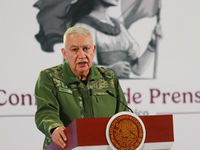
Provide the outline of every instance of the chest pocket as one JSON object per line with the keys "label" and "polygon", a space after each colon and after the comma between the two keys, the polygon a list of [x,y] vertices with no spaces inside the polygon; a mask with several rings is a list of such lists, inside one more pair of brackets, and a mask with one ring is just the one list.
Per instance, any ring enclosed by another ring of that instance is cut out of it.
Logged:
{"label": "chest pocket", "polygon": [[[96,99],[96,102],[99,103],[104,102],[104,104],[106,100],[108,104],[110,102],[114,104],[116,101],[116,99],[110,95],[104,90],[98,90],[93,93]],[[108,90],[115,95],[115,94],[114,90],[110,89]]]}
{"label": "chest pocket", "polygon": [[95,98],[96,96],[96,102],[101,102],[101,99],[105,99],[109,97],[106,96],[109,96],[108,93],[104,92],[96,92],[97,93],[94,93]]}
{"label": "chest pocket", "polygon": [[[93,97],[94,95],[95,100],[93,104],[96,117],[110,117],[114,115],[116,111],[117,107],[117,101],[114,97],[110,96],[107,92],[106,94],[105,88],[104,90],[100,90],[93,92]],[[108,90],[111,91],[113,90]]]}

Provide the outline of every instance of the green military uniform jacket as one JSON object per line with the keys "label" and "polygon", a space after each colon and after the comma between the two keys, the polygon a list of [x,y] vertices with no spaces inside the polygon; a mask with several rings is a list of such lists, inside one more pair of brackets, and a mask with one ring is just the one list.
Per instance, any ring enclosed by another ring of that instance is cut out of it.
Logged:
{"label": "green military uniform jacket", "polygon": [[105,92],[108,90],[111,92],[123,102],[126,104],[126,101],[118,80],[117,76],[111,71],[106,69],[95,66],[91,67],[87,82],[87,86],[75,76],[71,70],[67,61],[64,63],[54,67],[41,71],[37,82],[35,88],[35,95],[37,103],[37,111],[35,115],[35,121],[38,129],[42,131],[46,136],[43,147],[44,149],[52,142],[51,135],[51,129],[55,129],[53,128],[61,126],[67,127],[75,118],[89,118],[93,116],[92,109],[93,108],[95,118],[96,117],[111,117],[117,112],[123,111],[127,111],[127,108],[116,100],[114,97],[112,97]]}

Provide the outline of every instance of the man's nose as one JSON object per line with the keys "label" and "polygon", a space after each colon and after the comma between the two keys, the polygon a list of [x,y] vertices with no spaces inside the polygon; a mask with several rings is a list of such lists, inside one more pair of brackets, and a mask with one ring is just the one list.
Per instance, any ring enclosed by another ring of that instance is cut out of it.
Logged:
{"label": "man's nose", "polygon": [[83,49],[80,49],[78,54],[78,58],[80,58],[81,59],[86,57],[85,53]]}

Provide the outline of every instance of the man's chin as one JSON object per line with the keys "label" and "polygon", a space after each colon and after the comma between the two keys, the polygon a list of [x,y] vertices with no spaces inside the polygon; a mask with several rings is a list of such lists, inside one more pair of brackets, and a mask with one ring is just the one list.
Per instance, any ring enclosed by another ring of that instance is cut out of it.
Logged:
{"label": "man's chin", "polygon": [[83,73],[88,71],[89,69],[89,67],[80,67],[76,69],[78,72],[82,72]]}

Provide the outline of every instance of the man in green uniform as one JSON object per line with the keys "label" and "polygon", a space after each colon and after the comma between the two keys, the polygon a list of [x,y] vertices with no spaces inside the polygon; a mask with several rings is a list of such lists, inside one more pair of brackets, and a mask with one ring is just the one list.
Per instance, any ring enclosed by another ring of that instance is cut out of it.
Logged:
{"label": "man in green uniform", "polygon": [[117,77],[112,71],[92,65],[93,59],[95,55],[96,46],[93,43],[92,36],[88,29],[81,27],[72,27],[67,30],[63,38],[64,48],[62,48],[63,57],[67,60],[64,63],[54,67],[43,70],[40,74],[35,87],[35,95],[37,102],[37,111],[35,115],[35,121],[38,128],[40,130],[46,135],[43,147],[44,150],[53,140],[58,145],[62,147],[66,146],[67,137],[64,132],[66,126],[68,126],[74,119],[79,118],[102,117],[112,117],[115,113],[128,110],[125,106],[120,103],[115,98],[108,95],[107,90],[116,96],[121,101],[126,104],[126,101]]}

